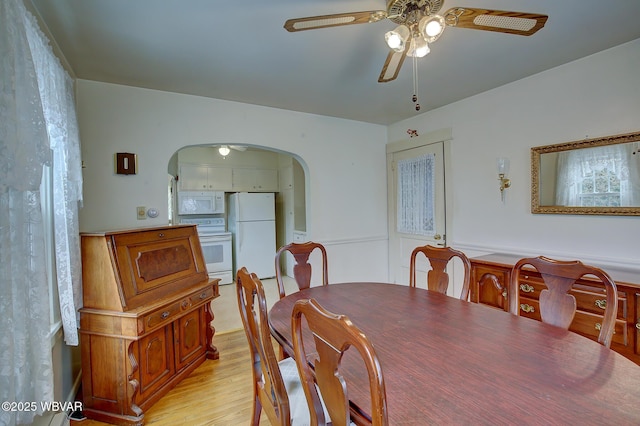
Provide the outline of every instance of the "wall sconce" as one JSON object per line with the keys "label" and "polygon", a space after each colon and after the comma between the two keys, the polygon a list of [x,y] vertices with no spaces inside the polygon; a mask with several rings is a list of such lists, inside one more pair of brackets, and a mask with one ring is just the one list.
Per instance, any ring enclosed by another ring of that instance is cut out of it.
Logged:
{"label": "wall sconce", "polygon": [[500,182],[500,187],[501,199],[504,203],[504,190],[512,185],[509,179],[505,177],[509,171],[509,159],[505,157],[501,157],[497,159],[498,178]]}

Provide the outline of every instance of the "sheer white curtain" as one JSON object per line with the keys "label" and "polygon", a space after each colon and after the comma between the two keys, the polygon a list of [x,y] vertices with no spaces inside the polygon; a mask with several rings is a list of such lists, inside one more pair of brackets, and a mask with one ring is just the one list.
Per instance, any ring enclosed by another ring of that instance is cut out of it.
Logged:
{"label": "sheer white curtain", "polygon": [[[81,193],[79,145],[70,81],[53,55],[46,39],[38,30],[34,17],[26,11],[22,0],[0,0],[0,286],[0,400],[4,402],[54,401],[51,352],[49,298],[40,186],[44,164],[50,165],[54,171],[54,203],[56,211],[70,209],[63,215],[67,230],[57,231],[64,225],[56,214],[56,252],[61,298],[68,298],[61,308],[74,319],[71,338],[64,329],[67,342],[73,342],[73,332],[77,337],[76,307],[72,306],[74,295],[78,301],[81,293],[73,291],[70,297],[67,288],[79,288],[79,278],[77,240],[77,201]],[[35,415],[42,413],[39,406],[37,411],[0,411],[0,425],[31,423]],[[60,185],[59,179],[69,179],[71,186]],[[65,273],[65,261],[69,257],[67,269],[70,273]]]}
{"label": "sheer white curtain", "polygon": [[26,25],[29,44],[34,61],[44,116],[47,126],[49,141],[53,156],[53,211],[56,269],[62,324],[66,343],[70,345],[78,345],[77,310],[82,304],[80,245],[78,223],[78,208],[82,201],[82,178],[79,136],[73,94],[73,81],[65,71],[54,54],[46,38],[39,29],[32,15],[28,15],[30,25]]}
{"label": "sheer white curtain", "polygon": [[431,236],[435,234],[434,214],[434,190],[435,156],[431,154],[427,154],[417,157],[398,161],[397,167],[398,179],[397,232]]}
{"label": "sheer white curtain", "polygon": [[559,153],[557,170],[558,170],[556,197],[556,204],[567,206],[581,206],[581,182],[588,176],[594,172],[606,169],[620,181],[620,207],[637,205],[640,200],[640,188],[638,182],[638,162],[632,154],[633,144],[619,144],[614,145],[566,151]]}

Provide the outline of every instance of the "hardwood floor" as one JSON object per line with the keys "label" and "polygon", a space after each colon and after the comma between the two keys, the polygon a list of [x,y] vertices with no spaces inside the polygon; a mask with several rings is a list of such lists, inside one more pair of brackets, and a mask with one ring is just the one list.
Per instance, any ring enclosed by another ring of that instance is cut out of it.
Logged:
{"label": "hardwood floor", "polygon": [[[192,426],[201,425],[232,426],[250,425],[252,405],[252,386],[251,365],[247,340],[243,330],[214,335],[214,343],[221,354],[218,360],[207,360],[148,410],[145,414],[145,425],[169,426],[186,425]],[[105,423],[87,419],[79,422],[72,421],[71,426],[109,426]],[[267,426],[271,424],[263,413],[261,417],[260,426]]]}

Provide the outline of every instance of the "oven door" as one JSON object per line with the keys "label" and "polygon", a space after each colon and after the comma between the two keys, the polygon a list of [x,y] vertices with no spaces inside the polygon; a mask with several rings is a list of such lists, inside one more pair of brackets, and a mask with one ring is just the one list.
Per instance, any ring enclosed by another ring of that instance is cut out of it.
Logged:
{"label": "oven door", "polygon": [[226,233],[218,235],[203,235],[199,236],[201,246],[208,273],[210,278],[221,278],[220,285],[233,283],[232,272],[232,257],[231,234]]}

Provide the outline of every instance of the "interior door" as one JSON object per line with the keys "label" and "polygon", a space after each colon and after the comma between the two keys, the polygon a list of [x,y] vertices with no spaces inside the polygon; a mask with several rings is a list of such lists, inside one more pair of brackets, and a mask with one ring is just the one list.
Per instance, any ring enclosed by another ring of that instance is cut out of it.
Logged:
{"label": "interior door", "polygon": [[[408,285],[409,279],[409,265],[411,253],[415,247],[428,244],[438,246],[446,246],[445,211],[444,141],[434,143],[428,144],[410,147],[407,149],[388,152],[389,206],[389,270],[391,282]],[[432,219],[424,232],[415,232],[404,230],[398,226],[398,218],[402,211],[403,207],[399,205],[398,200],[409,196],[416,195],[420,191],[431,192],[432,207]],[[400,162],[425,157],[430,157],[430,172],[426,174],[427,178],[424,182],[420,181],[408,187],[406,179],[399,177],[399,166]],[[425,275],[427,271],[418,271],[418,279]],[[399,194],[404,190],[403,196]],[[422,185],[426,184],[427,189]],[[404,184],[404,189],[400,187]]]}

